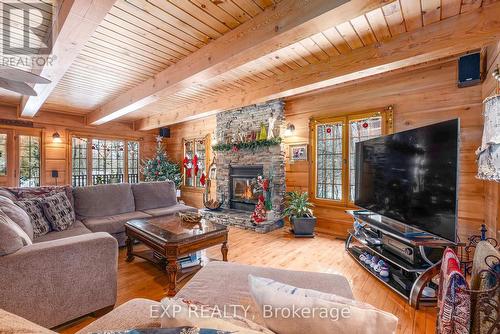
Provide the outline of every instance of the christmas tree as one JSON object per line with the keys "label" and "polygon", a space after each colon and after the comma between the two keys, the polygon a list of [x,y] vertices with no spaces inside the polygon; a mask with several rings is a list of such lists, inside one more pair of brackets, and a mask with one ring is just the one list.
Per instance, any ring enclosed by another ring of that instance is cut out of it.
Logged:
{"label": "christmas tree", "polygon": [[162,137],[158,136],[157,139],[157,145],[156,154],[154,158],[143,161],[143,174],[145,178],[145,181],[163,181],[170,180],[175,183],[176,188],[180,187],[182,180],[182,176],[179,164],[173,162],[168,159],[168,156],[162,144]]}

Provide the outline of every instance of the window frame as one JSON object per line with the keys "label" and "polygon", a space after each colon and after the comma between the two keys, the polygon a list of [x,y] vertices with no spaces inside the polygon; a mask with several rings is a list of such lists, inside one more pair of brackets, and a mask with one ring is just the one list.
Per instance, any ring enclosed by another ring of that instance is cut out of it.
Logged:
{"label": "window frame", "polygon": [[[355,208],[354,203],[350,199],[349,146],[350,122],[372,117],[382,117],[382,136],[393,133],[393,108],[390,106],[382,110],[376,110],[359,112],[347,114],[341,116],[315,117],[310,118],[309,129],[311,148],[310,170],[309,191],[310,200],[317,205],[331,207]],[[339,123],[340,121],[343,125],[342,132],[342,194],[340,200],[319,198],[317,196],[317,167],[316,163],[317,157],[317,126],[330,123]]]}
{"label": "window frame", "polygon": [[140,171],[140,155],[142,151],[141,146],[142,139],[140,138],[129,137],[109,136],[75,132],[70,132],[68,136],[68,158],[69,181],[72,186],[73,184],[73,138],[76,137],[87,140],[87,171],[86,186],[90,186],[94,185],[93,180],[93,157],[92,144],[93,140],[122,141],[124,144],[123,183],[129,183],[128,162],[128,142],[137,142],[138,144],[138,182],[141,182]]}
{"label": "window frame", "polygon": [[[205,173],[208,178],[208,169],[210,165],[211,150],[211,134],[206,134],[208,135],[203,136],[184,138],[182,140],[182,153],[183,151],[182,160],[186,155],[186,142],[192,142],[194,152],[196,152],[196,141],[204,140],[205,152]],[[181,167],[183,179],[182,177],[182,188],[192,190],[202,190],[206,187],[200,186],[196,186],[196,180],[195,178],[192,186],[186,184],[186,169],[182,163]]]}

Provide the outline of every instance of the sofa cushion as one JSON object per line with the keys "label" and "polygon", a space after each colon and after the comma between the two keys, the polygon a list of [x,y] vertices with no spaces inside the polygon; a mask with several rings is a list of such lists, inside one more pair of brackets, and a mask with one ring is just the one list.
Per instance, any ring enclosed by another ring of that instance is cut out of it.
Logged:
{"label": "sofa cushion", "polygon": [[128,220],[136,219],[151,218],[151,216],[143,212],[138,211],[103,217],[84,218],[83,222],[87,228],[94,232],[106,232],[112,234],[120,233],[125,231],[124,225]]}
{"label": "sofa cushion", "polygon": [[38,198],[34,198],[30,199],[25,199],[14,202],[27,213],[30,218],[31,223],[33,227],[34,239],[46,234],[51,230],[50,225],[44,215],[43,210],[41,206],[42,199]]}
{"label": "sofa cushion", "polygon": [[8,188],[0,188],[0,196],[2,196],[7,198],[13,201],[17,200],[16,196],[10,191],[9,192]]}
{"label": "sofa cushion", "polygon": [[284,270],[280,269],[268,268],[218,261],[212,261],[207,264],[177,293],[176,297],[222,308],[226,305],[244,305],[249,307],[247,314],[241,310],[237,310],[237,315],[246,317],[261,325],[265,324],[250,294],[248,282],[248,275],[250,274],[275,280],[299,287],[317,290],[323,292],[336,294],[342,297],[353,299],[352,292],[348,281],[344,276],[332,274]]}
{"label": "sofa cushion", "polygon": [[195,212],[199,211],[195,208],[181,204],[175,204],[175,205],[167,207],[155,208],[156,209],[143,210],[145,213],[150,215],[154,217],[168,215],[183,211],[191,211]]}
{"label": "sofa cushion", "polygon": [[[164,298],[162,301],[162,306],[164,310],[176,310],[171,312],[161,312],[161,327],[166,328],[189,327],[214,329],[226,333],[257,334],[275,334],[266,328],[255,323],[248,319],[233,315],[230,311],[226,313],[216,309],[208,305],[198,304],[194,302],[182,300],[175,298]],[[153,311],[151,315],[155,315]],[[211,316],[207,317],[208,313]]]}
{"label": "sofa cushion", "polygon": [[36,324],[14,314],[8,312],[4,310],[0,309],[0,325],[2,333],[17,334],[24,334],[28,333],[35,334],[56,334],[56,332],[46,329]]}
{"label": "sofa cushion", "polygon": [[85,187],[80,187],[74,188],[73,193],[75,204],[75,212],[78,217],[102,217],[116,215],[135,211],[134,198],[130,184],[110,184],[108,185],[101,185]]}
{"label": "sofa cushion", "polygon": [[24,232],[28,235],[31,240],[33,240],[34,234],[33,230],[33,226],[31,223],[30,217],[28,215],[23,209],[16,205],[13,201],[6,197],[0,195],[0,206],[2,211],[13,221],[22,228]]}
{"label": "sofa cushion", "polygon": [[75,221],[70,227],[63,231],[53,231],[37,238],[34,243],[56,240],[76,236],[92,233],[81,221]]}
{"label": "sofa cushion", "polygon": [[86,327],[80,330],[77,334],[84,334],[115,330],[122,330],[125,328],[160,328],[160,317],[156,316],[152,317],[152,310],[157,309],[161,311],[161,303],[153,300],[138,298],[129,301],[119,306],[109,313],[94,321]]}
{"label": "sofa cushion", "polygon": [[175,184],[171,181],[164,181],[160,182],[148,182],[133,184],[132,189],[135,201],[135,209],[141,211],[163,207],[174,206],[177,202]]}
{"label": "sofa cushion", "polygon": [[53,231],[63,231],[72,225],[75,221],[75,214],[70,202],[65,193],[60,192],[53,195],[44,197],[41,203],[42,208],[45,216],[49,222]]}

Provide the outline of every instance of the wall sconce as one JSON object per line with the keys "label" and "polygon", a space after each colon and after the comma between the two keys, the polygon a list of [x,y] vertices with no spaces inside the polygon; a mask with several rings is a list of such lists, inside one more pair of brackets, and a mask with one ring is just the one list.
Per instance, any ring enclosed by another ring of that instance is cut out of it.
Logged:
{"label": "wall sconce", "polygon": [[295,131],[295,127],[292,123],[288,123],[286,129],[284,133],[284,137],[289,137],[293,136],[293,135]]}
{"label": "wall sconce", "polygon": [[58,132],[54,132],[52,136],[54,144],[55,143],[61,143],[62,141],[60,134]]}

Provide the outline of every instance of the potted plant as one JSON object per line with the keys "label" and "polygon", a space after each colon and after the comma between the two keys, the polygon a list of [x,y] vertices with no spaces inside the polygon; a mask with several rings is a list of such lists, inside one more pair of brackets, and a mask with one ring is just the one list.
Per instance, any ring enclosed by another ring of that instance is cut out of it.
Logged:
{"label": "potted plant", "polygon": [[312,208],[313,204],[309,201],[307,192],[289,192],[287,195],[287,203],[283,214],[290,219],[293,231],[296,237],[314,237],[314,231],[316,223],[316,217],[313,216]]}

